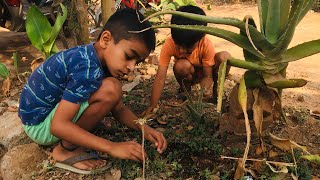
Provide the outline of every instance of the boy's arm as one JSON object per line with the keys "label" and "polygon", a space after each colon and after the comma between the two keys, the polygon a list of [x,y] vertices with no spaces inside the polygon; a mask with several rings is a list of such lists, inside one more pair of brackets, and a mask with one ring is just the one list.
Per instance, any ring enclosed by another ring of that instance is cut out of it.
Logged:
{"label": "boy's arm", "polygon": [[203,73],[204,77],[202,79],[200,83],[202,88],[204,89],[204,96],[208,96],[210,93],[211,87],[213,82],[212,75],[213,68],[211,66],[207,67],[208,66],[204,67],[203,68]]}
{"label": "boy's arm", "polygon": [[[111,111],[114,117],[120,122],[128,127],[129,127],[136,130],[141,130],[142,126],[134,121],[134,120],[138,120],[138,117],[131,111],[121,102],[119,102]],[[144,127],[145,134],[145,138],[151,142],[157,147],[157,152],[161,153],[165,150],[167,146],[167,142],[165,138],[162,133],[157,131],[145,124]]]}
{"label": "boy's arm", "polygon": [[73,117],[75,116],[79,109],[79,105],[65,100],[61,100],[58,106],[54,116],[50,127],[51,133],[55,136],[74,144],[77,145],[109,154],[116,158],[125,159],[129,159],[137,161],[143,161],[142,153],[146,153],[141,149],[141,145],[133,141],[123,142],[116,143],[94,135],[82,128],[72,122]]}
{"label": "boy's arm", "polygon": [[166,77],[168,66],[159,66],[157,72],[155,79],[153,83],[151,98],[150,107],[150,108],[154,109],[153,108],[157,107],[159,100],[163,91]]}

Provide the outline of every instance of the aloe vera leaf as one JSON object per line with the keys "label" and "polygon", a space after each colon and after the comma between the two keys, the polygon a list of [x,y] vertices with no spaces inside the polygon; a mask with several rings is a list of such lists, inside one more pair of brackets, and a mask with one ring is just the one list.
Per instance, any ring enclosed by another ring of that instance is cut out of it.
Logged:
{"label": "aloe vera leaf", "polygon": [[293,37],[295,29],[299,19],[299,17],[303,7],[303,2],[298,0],[299,1],[294,1],[292,7],[290,11],[289,18],[286,28],[285,32],[284,32],[275,44],[275,49],[266,54],[268,55],[267,56],[277,59],[276,57],[278,57],[287,50],[287,48]]}
{"label": "aloe vera leaf", "polygon": [[307,81],[303,79],[285,79],[287,80],[282,80],[278,81],[268,84],[268,86],[275,88],[282,89],[289,88],[293,88],[302,87],[306,85],[307,83]]}
{"label": "aloe vera leaf", "polygon": [[[239,19],[227,17],[213,17],[184,12],[174,11],[161,11],[156,13],[155,13],[145,18],[143,21],[147,20],[154,17],[166,14],[178,15],[181,16],[195,20],[203,22],[218,24],[228,25],[233,26],[238,28],[242,31],[245,32],[245,23]],[[249,30],[251,35],[252,36],[255,43],[256,44],[261,45],[262,52],[263,51],[271,51],[274,47],[273,45],[269,43],[263,34],[262,34],[255,28],[251,26],[249,26]]]}
{"label": "aloe vera leaf", "polygon": [[291,0],[281,0],[280,5],[281,8],[280,13],[280,29],[281,35],[285,30],[285,28],[288,22],[289,14],[290,10]]}
{"label": "aloe vera leaf", "polygon": [[316,40],[314,40],[302,43],[287,50],[282,56],[282,60],[278,61],[281,62],[290,62],[298,60],[312,55],[316,54],[320,52],[320,39]]}
{"label": "aloe vera leaf", "polygon": [[224,87],[225,77],[226,75],[227,61],[223,61],[220,65],[219,67],[218,74],[218,90],[217,107],[217,112],[221,112],[222,102],[223,93]]}
{"label": "aloe vera leaf", "polygon": [[67,17],[67,11],[66,7],[62,4],[60,2],[60,6],[62,10],[62,16],[60,12],[59,12],[54,25],[51,32],[50,37],[43,45],[45,50],[50,53],[49,56],[53,54],[51,54],[53,46],[55,43],[55,41]]}
{"label": "aloe vera leaf", "polygon": [[151,27],[153,28],[174,28],[186,30],[190,30],[202,32],[216,36],[227,40],[245,49],[253,54],[258,57],[263,58],[252,46],[248,39],[245,37],[239,34],[229,31],[213,27],[202,26],[196,25],[181,25],[167,24],[165,25],[159,25]]}
{"label": "aloe vera leaf", "polygon": [[267,19],[268,5],[268,1],[266,0],[258,0],[258,7],[260,22],[260,30],[263,35],[265,35],[265,28]]}
{"label": "aloe vera leaf", "polygon": [[[243,49],[243,54],[246,61],[255,62],[260,61],[258,60],[262,60],[260,58],[251,53],[245,49]],[[256,28],[256,25],[252,17],[250,16],[246,16],[243,21],[246,22],[247,20],[248,24],[249,25],[250,25]],[[246,36],[249,40],[250,41],[251,39],[252,46],[255,46],[254,41],[253,43],[249,30],[248,32],[248,36],[246,32],[240,31],[240,35]],[[257,51],[259,51],[258,48]]]}
{"label": "aloe vera leaf", "polygon": [[267,20],[265,26],[265,35],[268,41],[273,44],[277,41],[280,33],[280,1],[278,0],[268,0],[269,4],[268,5],[268,9]]}
{"label": "aloe vera leaf", "polygon": [[249,70],[245,72],[244,77],[246,85],[249,88],[254,88],[261,87],[265,84],[262,79],[261,75],[258,74],[257,71],[255,71]]}
{"label": "aloe vera leaf", "polygon": [[311,8],[313,4],[316,4],[314,3],[318,0],[305,0],[305,4],[299,18],[299,23],[301,21],[306,14]]}
{"label": "aloe vera leaf", "polygon": [[245,164],[248,154],[250,145],[251,137],[251,132],[249,120],[247,112],[247,94],[245,81],[243,76],[242,79],[241,78],[239,88],[238,91],[238,100],[244,114],[245,119],[245,123],[247,139],[246,146],[243,157],[242,167],[245,169]]}
{"label": "aloe vera leaf", "polygon": [[237,59],[233,58],[232,58],[228,60],[228,63],[233,66],[245,69],[255,70],[260,71],[264,71],[268,70],[267,67],[258,65],[258,64],[247,61]]}

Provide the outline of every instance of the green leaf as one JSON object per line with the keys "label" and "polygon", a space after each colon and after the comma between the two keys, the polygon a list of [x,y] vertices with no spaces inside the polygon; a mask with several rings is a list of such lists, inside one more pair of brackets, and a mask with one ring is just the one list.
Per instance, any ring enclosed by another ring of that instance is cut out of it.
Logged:
{"label": "green leaf", "polygon": [[6,66],[2,63],[0,63],[0,77],[4,79],[8,77],[9,77],[10,73],[10,72]]}
{"label": "green leaf", "polygon": [[[174,11],[161,11],[156,13],[155,13],[147,17],[144,21],[154,17],[166,14],[169,14],[181,16],[195,20],[210,23],[228,25],[239,28],[242,32],[246,32],[245,23],[239,19],[227,17],[213,17],[202,15],[195,14],[191,13],[182,12]],[[264,36],[254,27],[250,25],[249,24],[248,28],[253,41],[262,52],[268,52],[275,48],[272,44],[270,44]]]}
{"label": "green leaf", "polygon": [[202,26],[196,25],[182,25],[168,24],[166,25],[161,25],[153,26],[153,28],[175,28],[180,29],[197,31],[202,32],[216,36],[227,40],[245,49],[251,53],[258,57],[263,58],[252,46],[248,39],[245,37],[239,34],[229,31],[213,27]]}
{"label": "green leaf", "polygon": [[255,63],[248,61],[241,60],[233,58],[232,58],[228,60],[228,63],[233,66],[245,69],[260,71],[266,71],[269,69],[265,66],[261,66]]}
{"label": "green leaf", "polygon": [[180,5],[178,6],[182,6],[191,5],[196,6],[198,5],[194,2],[196,1],[190,0],[176,0],[174,1]]}
{"label": "green leaf", "polygon": [[238,92],[238,100],[243,112],[245,115],[246,117],[247,111],[247,94],[245,80],[243,76],[240,81]]}
{"label": "green leaf", "polygon": [[54,25],[51,32],[50,37],[47,42],[45,42],[43,46],[44,46],[45,51],[51,53],[48,55],[52,55],[52,49],[56,39],[63,26],[64,23],[67,17],[67,11],[66,7],[62,4],[60,2],[60,4],[62,11],[63,15],[59,12]]}
{"label": "green leaf", "polygon": [[[260,58],[251,53],[245,49],[243,49],[243,51],[244,57],[246,61],[255,62],[259,61],[260,59]],[[256,25],[252,17],[250,16],[251,17],[245,16],[248,17],[248,24],[251,25],[251,26],[256,28]],[[251,34],[249,38],[247,35],[247,33],[240,30],[240,35],[245,36],[249,39],[250,37],[251,39]],[[245,19],[242,21],[246,22],[247,18],[243,18]],[[255,42],[252,39],[253,43]]]}
{"label": "green leaf", "polygon": [[262,79],[261,75],[258,75],[256,71],[255,71],[250,70],[246,71],[244,75],[245,83],[248,88],[256,88],[261,87],[265,84]]}
{"label": "green leaf", "polygon": [[273,44],[277,41],[280,34],[280,0],[268,0],[269,3],[268,6],[267,20],[265,26],[265,35],[268,41],[272,43]]}
{"label": "green leaf", "polygon": [[303,87],[304,86],[307,84],[307,81],[303,79],[285,79],[287,80],[282,80],[273,82],[269,84],[267,84],[271,87],[280,89],[291,88]]}
{"label": "green leaf", "polygon": [[267,19],[268,5],[268,0],[258,0],[258,8],[259,12],[260,24],[260,30],[263,35],[265,35],[265,28]]}
{"label": "green leaf", "polygon": [[285,31],[277,41],[275,44],[275,48],[266,55],[276,60],[278,60],[277,56],[278,57],[279,57],[285,52],[293,37],[295,29],[299,20],[300,14],[303,9],[303,0],[295,0],[290,11],[289,18],[287,25],[285,28]]}
{"label": "green leaf", "polygon": [[282,55],[282,60],[278,61],[281,62],[289,62],[301,59],[318,53],[320,52],[320,39],[316,40],[310,41],[309,42],[305,42],[289,49]]}
{"label": "green leaf", "polygon": [[281,0],[280,5],[281,9],[280,10],[280,29],[281,35],[285,30],[285,28],[288,22],[289,14],[290,10],[291,0]]}
{"label": "green leaf", "polygon": [[313,162],[319,165],[320,165],[320,156],[318,155],[303,155],[305,156],[301,156],[301,158],[306,159],[309,161]]}
{"label": "green leaf", "polygon": [[223,61],[220,65],[219,67],[218,74],[218,92],[217,107],[217,111],[220,112],[221,112],[222,103],[222,99],[224,87],[224,84],[226,75],[227,61]]}
{"label": "green leaf", "polygon": [[26,24],[26,29],[27,35],[33,45],[38,49],[44,53],[44,49],[43,45],[50,37],[50,33],[51,35],[52,28],[49,22],[42,12],[38,10],[38,8],[34,5],[32,5],[29,9],[27,13]]}

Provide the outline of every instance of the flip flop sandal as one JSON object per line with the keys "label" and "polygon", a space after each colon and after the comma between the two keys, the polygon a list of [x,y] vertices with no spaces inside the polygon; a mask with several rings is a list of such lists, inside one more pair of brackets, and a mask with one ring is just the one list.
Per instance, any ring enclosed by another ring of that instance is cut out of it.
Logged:
{"label": "flip flop sandal", "polygon": [[100,159],[100,156],[95,152],[91,152],[89,153],[85,153],[75,156],[69,158],[61,162],[54,162],[56,163],[52,166],[55,168],[58,168],[66,170],[80,174],[88,175],[89,174],[97,174],[102,173],[109,169],[111,167],[111,163],[110,162],[106,165],[102,167],[93,169],[91,170],[85,170],[79,169],[73,166],[72,165],[79,162],[92,159]]}

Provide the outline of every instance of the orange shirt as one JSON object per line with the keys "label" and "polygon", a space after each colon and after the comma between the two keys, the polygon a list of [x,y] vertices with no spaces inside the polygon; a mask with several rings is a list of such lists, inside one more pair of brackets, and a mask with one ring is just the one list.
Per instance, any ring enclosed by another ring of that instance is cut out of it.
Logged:
{"label": "orange shirt", "polygon": [[213,44],[207,36],[204,36],[199,42],[191,54],[181,54],[177,49],[175,45],[174,41],[170,35],[166,40],[161,50],[159,61],[159,65],[162,66],[168,66],[170,62],[172,56],[176,59],[186,59],[190,61],[194,66],[199,67],[204,66],[202,67],[207,67],[212,66],[216,63],[214,61],[215,51],[213,45]]}

